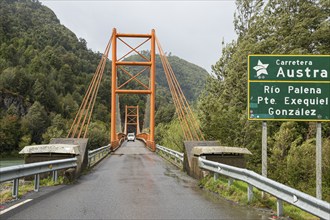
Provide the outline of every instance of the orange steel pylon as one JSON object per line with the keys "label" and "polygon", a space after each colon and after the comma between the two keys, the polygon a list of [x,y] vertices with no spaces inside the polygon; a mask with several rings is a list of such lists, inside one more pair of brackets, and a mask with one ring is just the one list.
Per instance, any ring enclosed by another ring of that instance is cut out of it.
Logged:
{"label": "orange steel pylon", "polygon": [[[148,136],[146,141],[147,145],[150,149],[155,150],[155,144],[154,140],[155,136],[154,130],[155,130],[155,69],[155,32],[153,29],[150,34],[127,34],[117,33],[117,31],[114,27],[112,37],[112,75],[111,98],[111,146],[113,150],[119,145],[119,141],[116,132],[116,96],[118,94],[143,94],[150,95],[150,132]],[[118,59],[117,56],[117,42],[119,41],[123,43],[131,49],[131,50],[122,57]],[[149,85],[144,84],[136,78],[137,76],[149,68],[150,74],[149,81]],[[149,58],[137,51],[138,48],[144,44],[150,41],[151,46]],[[128,44],[125,40],[125,38],[143,38],[146,40],[135,48]],[[118,70],[119,69],[130,77],[126,82],[119,86],[118,86],[117,82]],[[134,76],[126,69],[124,67],[127,66],[140,66],[145,67],[144,69]],[[124,86],[133,80],[140,84],[143,88],[142,90],[132,89],[123,89]],[[143,61],[125,61],[124,59],[133,52],[137,53]]]}
{"label": "orange steel pylon", "polygon": [[127,106],[126,104],[125,109],[125,121],[124,134],[128,135],[126,134],[129,132],[128,129],[129,126],[132,126],[136,127],[136,134],[140,134],[139,117],[139,106]]}

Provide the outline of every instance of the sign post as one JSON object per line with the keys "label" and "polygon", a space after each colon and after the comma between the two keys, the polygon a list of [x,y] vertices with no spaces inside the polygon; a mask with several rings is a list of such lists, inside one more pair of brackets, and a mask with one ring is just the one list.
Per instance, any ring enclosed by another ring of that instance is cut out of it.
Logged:
{"label": "sign post", "polygon": [[322,123],[318,122],[316,124],[316,196],[318,199],[322,199],[322,145],[321,128],[321,124]]}
{"label": "sign post", "polygon": [[[262,123],[262,176],[267,177],[267,123],[268,122],[264,121]],[[262,192],[262,198],[266,197],[265,196],[264,192]]]}
{"label": "sign post", "polygon": [[248,60],[248,120],[259,120],[263,122],[262,156],[262,174],[263,176],[267,165],[264,164],[264,155],[267,154],[264,142],[264,126],[265,121],[313,121],[317,122],[316,160],[316,192],[317,198],[321,198],[322,192],[322,164],[321,121],[330,121],[330,55],[249,55]]}

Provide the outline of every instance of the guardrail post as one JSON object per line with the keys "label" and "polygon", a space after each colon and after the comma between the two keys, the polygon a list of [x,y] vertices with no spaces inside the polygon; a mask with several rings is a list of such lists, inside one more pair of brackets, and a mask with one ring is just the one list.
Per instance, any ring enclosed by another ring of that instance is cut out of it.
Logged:
{"label": "guardrail post", "polygon": [[218,180],[219,176],[219,174],[218,173],[214,173],[214,181]]}
{"label": "guardrail post", "polygon": [[57,183],[58,175],[58,174],[57,170],[53,170],[55,171],[52,171],[52,179],[54,183]]}
{"label": "guardrail post", "polygon": [[40,181],[40,175],[38,174],[37,173],[34,177],[34,191],[37,192],[39,191]]}
{"label": "guardrail post", "polygon": [[248,198],[248,202],[251,202],[253,198],[253,186],[250,184],[248,184],[247,192],[248,196],[247,194]]}
{"label": "guardrail post", "polygon": [[17,178],[18,179],[14,179],[13,182],[12,197],[16,199],[18,198],[18,193],[19,183],[19,179]]}
{"label": "guardrail post", "polygon": [[231,186],[233,183],[233,179],[232,178],[228,178],[228,186]]}
{"label": "guardrail post", "polygon": [[282,200],[281,200],[277,198],[277,215],[278,217],[283,216],[283,204]]}

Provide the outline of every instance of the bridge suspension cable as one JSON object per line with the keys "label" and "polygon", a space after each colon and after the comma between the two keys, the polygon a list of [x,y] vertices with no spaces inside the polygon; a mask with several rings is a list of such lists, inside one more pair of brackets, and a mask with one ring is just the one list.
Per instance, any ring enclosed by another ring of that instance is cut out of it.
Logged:
{"label": "bridge suspension cable", "polygon": [[93,111],[97,95],[103,75],[106,63],[110,49],[113,36],[112,35],[108,43],[104,52],[91,81],[87,90],[77,113],[68,133],[67,138],[71,137],[72,138],[82,138],[80,137],[87,138],[88,129]]}
{"label": "bridge suspension cable", "polygon": [[181,127],[183,131],[185,140],[191,141],[194,140],[205,140],[199,125],[196,120],[187,100],[186,99],[180,86],[168,60],[165,54],[157,37],[156,38],[156,42],[160,55],[161,60],[165,73],[167,81],[169,85],[170,90],[176,110],[180,123]]}
{"label": "bridge suspension cable", "polygon": [[[119,111],[119,93],[136,94],[150,94],[148,105],[150,105],[150,112],[145,113],[150,117],[145,117],[144,130],[149,130],[150,134],[147,137],[150,146],[154,144],[154,132],[155,80],[155,48],[157,44],[161,60],[176,110],[177,115],[182,129],[185,140],[204,140],[204,137],[186,98],[185,97],[177,79],[165,54],[158,39],[155,36],[154,29],[150,35],[119,34],[114,30],[91,81],[77,113],[68,133],[67,137],[76,138],[87,138],[88,129],[91,119],[97,95],[103,75],[111,44],[113,44],[112,53],[113,57],[112,68],[112,89],[111,138],[111,143],[117,144],[117,138],[116,133],[122,133],[120,117]],[[119,59],[116,58],[116,44],[117,38],[132,50]],[[132,47],[120,37],[137,37],[148,38],[136,47]],[[150,58],[145,57],[143,54],[137,51],[138,48],[151,39],[151,54]],[[117,67],[131,78],[118,87],[117,84]],[[134,51],[147,62],[142,62],[122,61],[125,57]],[[123,65],[144,66],[139,73],[132,75],[127,70],[122,67]],[[149,68],[150,70],[149,86],[137,79],[137,77]],[[126,90],[122,88],[132,81],[136,81],[144,89],[140,90]]]}

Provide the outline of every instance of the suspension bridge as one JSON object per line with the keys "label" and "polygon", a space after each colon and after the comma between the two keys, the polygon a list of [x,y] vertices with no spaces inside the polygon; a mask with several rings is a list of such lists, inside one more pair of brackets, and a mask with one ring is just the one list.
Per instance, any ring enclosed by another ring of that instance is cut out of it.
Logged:
{"label": "suspension bridge", "polygon": [[[189,152],[181,153],[159,146],[155,142],[156,80],[156,48],[160,58],[183,134],[184,140],[197,146],[205,145],[205,139],[199,125],[174,73],[154,30],[147,34],[129,34],[119,33],[114,28],[112,34],[94,74],[67,135],[67,139],[79,140],[88,138],[88,131],[99,89],[111,51],[111,86],[109,86],[109,96],[111,93],[111,102],[110,141],[109,145],[88,153],[88,164],[92,164],[96,154],[107,155],[111,151],[111,156],[107,157],[94,167],[92,172],[79,178],[75,184],[64,186],[60,186],[50,189],[39,190],[39,182],[40,174],[44,172],[53,172],[53,181],[57,180],[57,170],[77,167],[78,162],[76,158],[25,165],[0,169],[1,176],[0,182],[13,180],[13,196],[18,197],[19,178],[34,175],[34,190],[40,193],[30,194],[12,203],[1,207],[0,214],[2,219],[266,219],[270,216],[245,207],[237,206],[223,199],[215,197],[199,189],[196,181],[171,164],[166,162],[154,153],[157,149],[184,166],[186,162],[193,171],[202,174],[207,171],[217,179],[219,174],[230,177],[229,186],[234,178],[248,183],[247,192],[249,202],[253,199],[253,186],[272,195],[277,198],[277,216],[283,215],[283,208],[282,201],[292,204],[304,210],[322,218],[329,216],[330,204],[326,202],[303,193],[261,176],[251,171],[206,160],[202,148],[196,148],[194,153]],[[120,109],[120,98],[123,94],[128,95],[137,94],[146,96],[144,119],[140,120],[140,106],[133,103]],[[131,142],[124,141],[129,132],[134,132],[139,141]],[[119,46],[127,48],[127,52],[120,55]],[[141,42],[133,46],[130,39],[136,39]],[[147,47],[147,53],[141,53],[142,46]],[[189,161],[192,156],[197,158],[194,163]],[[212,141],[211,146],[219,150]],[[229,149],[221,148],[222,153]],[[236,155],[243,152],[237,150]],[[125,118],[123,124],[121,118]],[[124,113],[119,111],[125,109]]]}

